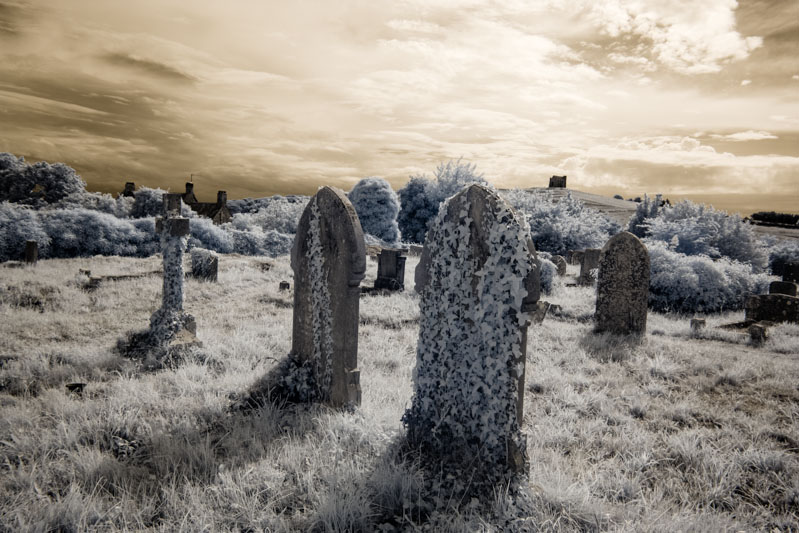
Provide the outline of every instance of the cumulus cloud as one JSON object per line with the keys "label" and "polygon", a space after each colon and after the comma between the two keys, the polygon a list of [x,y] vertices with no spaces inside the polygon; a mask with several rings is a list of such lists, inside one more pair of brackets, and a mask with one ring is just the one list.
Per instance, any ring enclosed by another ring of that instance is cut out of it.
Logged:
{"label": "cumulus cloud", "polygon": [[766,131],[759,131],[749,130],[747,131],[724,135],[715,134],[710,136],[716,139],[720,139],[732,141],[742,142],[763,140],[772,139],[778,139],[778,136]]}

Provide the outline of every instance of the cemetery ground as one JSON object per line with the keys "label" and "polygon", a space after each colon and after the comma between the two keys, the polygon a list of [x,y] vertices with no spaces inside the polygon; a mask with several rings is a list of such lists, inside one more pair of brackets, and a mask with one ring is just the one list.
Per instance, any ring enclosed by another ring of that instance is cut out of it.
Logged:
{"label": "cemetery ground", "polygon": [[[161,257],[42,260],[33,268],[5,262],[0,270],[0,531],[160,530],[165,531],[513,531],[799,531],[799,325],[775,325],[763,347],[751,346],[748,334],[714,327],[743,319],[743,311],[707,316],[708,328],[692,333],[688,316],[649,313],[644,341],[591,333],[595,294],[592,287],[570,287],[559,277],[552,294],[541,296],[563,310],[529,327],[523,431],[527,436],[530,471],[518,492],[499,485],[484,501],[454,499],[445,473],[424,471],[412,455],[400,454],[401,416],[410,403],[420,299],[412,290],[417,257],[408,257],[404,293],[362,295],[360,304],[359,361],[363,399],[355,411],[338,411],[317,405],[263,405],[243,410],[249,393],[291,348],[292,291],[279,291],[280,281],[292,279],[288,256],[274,259],[221,255],[218,284],[187,279],[184,306],[197,320],[197,335],[204,347],[174,368],[148,372],[114,351],[117,340],[130,331],[144,329],[161,300]],[[102,277],[141,273],[141,277],[103,279],[94,290],[85,290],[80,268]],[[369,258],[363,287],[373,285],[377,263]],[[85,383],[83,390],[68,391],[71,383]],[[568,266],[571,279],[579,267]]]}

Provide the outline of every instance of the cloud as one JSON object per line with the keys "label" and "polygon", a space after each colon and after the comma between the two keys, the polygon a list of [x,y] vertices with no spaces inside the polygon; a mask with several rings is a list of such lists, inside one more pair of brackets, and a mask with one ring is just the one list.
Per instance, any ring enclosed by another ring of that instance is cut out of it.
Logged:
{"label": "cloud", "polygon": [[740,85],[743,86],[751,85],[752,81],[748,79],[745,79],[741,81]]}
{"label": "cloud", "polygon": [[714,138],[719,139],[739,142],[754,141],[772,139],[778,139],[778,136],[765,131],[757,131],[750,130],[746,131],[725,135],[719,135],[715,134],[710,136]]}
{"label": "cloud", "polygon": [[142,58],[133,54],[111,53],[103,56],[102,59],[107,62],[114,65],[129,68],[145,74],[161,78],[168,81],[188,83],[197,81],[197,78],[169,65],[156,61]]}

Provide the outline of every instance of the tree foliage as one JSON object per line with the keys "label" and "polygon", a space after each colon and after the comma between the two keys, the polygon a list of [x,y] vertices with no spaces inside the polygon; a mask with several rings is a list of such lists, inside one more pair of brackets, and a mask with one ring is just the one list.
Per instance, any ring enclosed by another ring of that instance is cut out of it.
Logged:
{"label": "tree foliage", "polygon": [[72,167],[60,163],[51,164],[44,161],[28,165],[22,157],[17,157],[9,153],[0,153],[0,201],[6,201],[40,207],[54,203],[69,195],[85,193],[85,183]]}
{"label": "tree foliage", "polygon": [[397,217],[400,209],[397,195],[386,180],[378,177],[368,177],[359,181],[348,194],[348,198],[357,212],[363,231],[376,237],[388,243],[394,243],[400,240],[400,233],[397,221]]}

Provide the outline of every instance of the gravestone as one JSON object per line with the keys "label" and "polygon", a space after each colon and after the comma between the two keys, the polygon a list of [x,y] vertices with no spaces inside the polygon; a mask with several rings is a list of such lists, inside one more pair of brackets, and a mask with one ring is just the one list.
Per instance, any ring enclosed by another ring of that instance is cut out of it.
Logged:
{"label": "gravestone", "polygon": [[779,281],[775,281],[770,283],[769,290],[769,294],[782,294],[790,296],[797,296],[798,288],[799,286],[794,282]]}
{"label": "gravestone", "polygon": [[25,248],[25,263],[30,264],[35,264],[38,262],[39,252],[38,242],[34,240],[27,240]]}
{"label": "gravestone", "polygon": [[219,258],[218,254],[212,251],[198,248],[193,248],[190,252],[192,268],[192,276],[200,280],[212,282],[216,282],[218,278],[218,268]]}
{"label": "gravestone", "polygon": [[599,267],[599,262],[601,251],[600,249],[586,249],[581,258],[581,267],[578,282],[583,285],[591,285],[596,280],[594,271]]}
{"label": "gravestone", "polygon": [[702,319],[692,318],[690,321],[690,327],[692,331],[697,332],[705,328],[707,324],[706,319]]}
{"label": "gravestone", "polygon": [[364,236],[356,211],[343,192],[332,187],[322,187],[308,203],[301,217],[291,253],[291,265],[294,272],[294,309],[291,359],[306,372],[300,374],[306,382],[300,386],[310,391],[307,399],[316,399],[336,407],[359,405],[361,397],[360,378],[357,361],[360,284],[364,277],[366,266]]}
{"label": "gravestone", "polygon": [[757,322],[762,321],[799,323],[799,297],[790,296],[781,294],[768,294],[762,295],[750,296],[747,300],[745,306],[745,319]]}
{"label": "gravestone", "polygon": [[799,283],[799,261],[789,261],[784,264],[782,281],[789,282]]}
{"label": "gravestone", "polygon": [[630,232],[623,231],[609,239],[601,251],[599,263],[595,320],[595,331],[600,332],[608,332],[621,335],[635,334],[644,335],[646,328],[648,299],[649,293],[650,263],[648,251],[638,238]]}
{"label": "gravestone", "polygon": [[540,282],[535,250],[525,220],[492,190],[480,185],[471,185],[448,200],[442,207],[429,228],[421,259],[415,273],[416,291],[420,293],[420,322],[412,404],[403,417],[410,442],[432,457],[447,457],[449,462],[468,464],[484,474],[516,472],[526,469],[526,444],[520,428],[523,417],[524,376],[527,328],[539,298]]}
{"label": "gravestone", "polygon": [[577,265],[581,265],[585,252],[584,250],[576,250],[578,251],[573,251],[571,255],[571,264]]}
{"label": "gravestone", "polygon": [[163,279],[162,306],[151,316],[149,334],[150,344],[157,348],[170,348],[177,345],[181,347],[196,344],[196,322],[193,316],[183,311],[184,274],[183,269],[183,254],[186,248],[189,234],[189,219],[180,216],[181,202],[181,195],[168,193],[163,195],[164,211],[165,216],[156,219],[156,230],[160,237],[160,242],[163,255]]}
{"label": "gravestone", "polygon": [[752,345],[757,346],[762,346],[768,338],[768,331],[767,326],[761,323],[756,323],[748,326],[748,331]]}
{"label": "gravestone", "polygon": [[385,289],[397,291],[404,291],[405,266],[406,258],[403,254],[403,250],[383,248],[378,255],[378,270],[377,277],[374,284],[374,289]]}
{"label": "gravestone", "polygon": [[551,259],[556,266],[557,270],[557,276],[565,276],[567,269],[567,263],[564,257],[559,255],[553,255]]}

